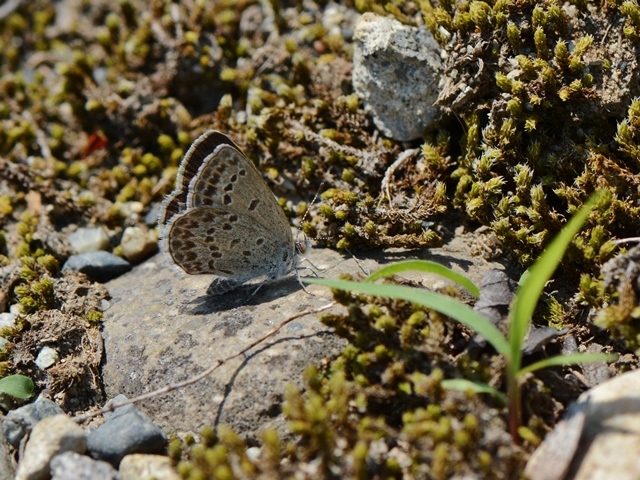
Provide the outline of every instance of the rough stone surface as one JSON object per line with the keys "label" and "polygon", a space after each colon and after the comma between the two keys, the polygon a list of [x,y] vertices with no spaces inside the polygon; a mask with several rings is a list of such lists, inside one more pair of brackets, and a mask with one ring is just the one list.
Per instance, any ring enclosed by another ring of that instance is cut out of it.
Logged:
{"label": "rough stone surface", "polygon": [[167,456],[151,455],[134,454],[125,456],[120,465],[119,471],[121,480],[181,480],[182,477],[178,474],[171,464],[171,460]]}
{"label": "rough stone surface", "polygon": [[66,452],[54,457],[50,463],[51,468],[52,480],[117,480],[120,478],[117,471],[108,463],[91,459],[90,457],[72,452]]}
{"label": "rough stone surface", "polygon": [[132,410],[125,407],[122,411],[117,410],[109,417],[107,421],[89,434],[88,439],[88,451],[93,458],[106,461],[117,467],[124,456],[133,453],[164,453],[167,442],[166,436],[146,415],[134,409]]}
{"label": "rough stone surface", "polygon": [[443,67],[439,55],[440,49],[430,32],[423,26],[417,28],[404,25],[392,18],[379,16],[372,13],[364,13],[355,26],[353,68],[353,86],[358,96],[363,100],[365,109],[372,114],[376,125],[385,135],[399,141],[407,141],[420,138],[428,127],[441,116],[441,111],[433,105],[438,96],[440,77]]}
{"label": "rough stone surface", "polygon": [[68,235],[69,242],[77,254],[81,253],[104,250],[108,249],[110,245],[109,237],[102,225],[98,227],[86,228],[80,228]]}
{"label": "rough stone surface", "polygon": [[16,474],[16,480],[38,480],[50,478],[50,462],[54,456],[64,452],[71,451],[79,453],[85,453],[87,441],[83,430],[65,414],[60,414],[48,417],[36,424],[27,443],[24,453],[20,460]]}
{"label": "rough stone surface", "polygon": [[63,410],[55,403],[50,400],[43,398],[39,398],[34,402],[9,412],[2,422],[2,433],[9,443],[15,447],[19,447],[21,440],[29,430],[41,420],[48,417],[63,413]]}
{"label": "rough stone surface", "polygon": [[15,465],[12,456],[11,452],[11,448],[5,439],[0,439],[0,480],[13,480],[15,477]]}
{"label": "rough stone surface", "polygon": [[63,270],[72,270],[84,273],[93,279],[100,281],[107,281],[131,270],[131,266],[129,262],[111,253],[103,251],[97,252],[87,252],[69,257],[63,266]]}
{"label": "rough stone surface", "polygon": [[[293,314],[326,305],[332,300],[330,290],[312,284],[307,288],[313,295],[303,292],[294,274],[265,284],[254,295],[255,285],[248,285],[222,296],[208,297],[205,293],[212,277],[179,276],[162,255],[157,255],[127,274],[106,284],[112,296],[111,307],[105,312],[104,329],[106,363],[103,370],[105,390],[110,398],[123,392],[129,398],[190,378],[216,362],[238,352],[268,332]],[[168,435],[184,432],[197,432],[205,425],[226,424],[249,439],[256,439],[260,430],[268,427],[278,429],[284,436],[289,430],[281,413],[282,395],[287,384],[302,385],[301,374],[307,366],[335,356],[346,345],[318,320],[317,315],[307,315],[293,321],[275,335],[241,357],[228,361],[211,375],[196,384],[147,400],[139,405]],[[370,254],[368,258],[358,254],[358,264],[372,272],[379,264],[409,258],[425,258],[440,262],[468,275],[478,283],[485,270],[501,266],[466,254],[469,247],[458,240],[444,248],[410,252],[398,250]],[[318,275],[328,278],[336,278],[345,271],[356,275],[361,271],[355,259],[331,250],[312,248],[306,257],[317,266],[327,268]],[[417,274],[402,276],[420,280],[428,286],[442,277]],[[335,306],[332,312],[342,312],[343,308]],[[302,270],[300,276],[311,275]]]}
{"label": "rough stone surface", "polygon": [[630,480],[640,478],[640,458],[637,454],[640,450],[640,371],[635,370],[613,378],[582,394],[576,402],[570,406],[565,417],[547,437],[530,459],[525,470],[525,476],[532,480]]}

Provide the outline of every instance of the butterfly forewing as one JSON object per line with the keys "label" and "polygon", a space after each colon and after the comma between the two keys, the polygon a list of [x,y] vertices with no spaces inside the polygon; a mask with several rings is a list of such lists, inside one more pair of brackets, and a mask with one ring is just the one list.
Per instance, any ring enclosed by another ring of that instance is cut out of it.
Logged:
{"label": "butterfly forewing", "polygon": [[[192,180],[189,186],[189,194],[187,198],[187,208],[191,208],[216,204],[223,206],[234,212],[250,216],[256,222],[279,237],[285,236],[293,242],[290,226],[284,213],[263,179],[260,173],[250,160],[243,154],[237,150],[227,145],[219,145],[210,156],[206,157],[200,168],[198,173]],[[264,190],[269,191],[269,195],[263,195]]]}

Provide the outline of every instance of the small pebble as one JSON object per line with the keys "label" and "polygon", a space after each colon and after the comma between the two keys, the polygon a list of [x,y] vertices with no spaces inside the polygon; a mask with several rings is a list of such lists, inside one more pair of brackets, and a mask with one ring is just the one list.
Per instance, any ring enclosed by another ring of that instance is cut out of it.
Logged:
{"label": "small pebble", "polygon": [[129,261],[136,262],[141,261],[147,258],[157,251],[158,247],[157,238],[153,235],[151,231],[138,227],[127,227],[124,231],[122,236],[121,245],[124,255]]}
{"label": "small pebble", "polygon": [[91,459],[90,457],[73,452],[66,452],[56,456],[52,459],[50,464],[52,477],[52,480],[117,480],[120,478],[117,472],[109,463]]}
{"label": "small pebble", "polygon": [[36,365],[42,370],[46,370],[48,368],[52,366],[58,361],[59,357],[58,351],[51,347],[45,346],[40,351],[35,361]]}
{"label": "small pebble", "polygon": [[50,477],[50,463],[53,457],[63,452],[72,451],[79,453],[85,453],[87,445],[87,439],[81,427],[79,426],[65,414],[60,414],[43,419],[35,425],[18,466],[16,474],[16,480],[43,480]]}
{"label": "small pebble", "polygon": [[2,423],[2,433],[9,443],[15,447],[19,447],[21,441],[27,432],[31,428],[44,418],[64,413],[62,409],[57,404],[50,400],[45,398],[39,398],[34,402],[26,405],[17,409],[9,411]]}
{"label": "small pebble", "polygon": [[124,457],[120,465],[119,471],[121,480],[149,480],[153,479],[160,480],[180,480],[181,476],[176,471],[172,465],[169,457],[157,455],[132,454]]}
{"label": "small pebble", "polygon": [[102,251],[96,252],[87,252],[71,256],[65,263],[63,267],[63,271],[71,270],[81,272],[94,279],[100,281],[107,281],[131,270],[131,264],[125,260],[111,253]]}
{"label": "small pebble", "polygon": [[70,242],[76,253],[82,253],[96,251],[107,250],[110,245],[109,237],[103,227],[99,226],[100,227],[86,228],[80,228],[67,236]]}
{"label": "small pebble", "polygon": [[152,228],[156,226],[158,217],[160,210],[160,203],[154,203],[151,207],[147,213],[144,218],[144,222],[147,226]]}
{"label": "small pebble", "polygon": [[0,313],[0,329],[4,328],[5,327],[14,327],[15,325],[15,320],[17,317],[17,315],[13,313],[4,312],[6,313]]}
{"label": "small pebble", "polygon": [[122,414],[117,409],[106,422],[90,433],[88,437],[88,448],[90,455],[94,458],[106,461],[117,467],[125,455],[136,453],[160,454],[164,452],[167,443],[167,439],[163,432],[144,414],[134,409],[130,410],[125,407]]}

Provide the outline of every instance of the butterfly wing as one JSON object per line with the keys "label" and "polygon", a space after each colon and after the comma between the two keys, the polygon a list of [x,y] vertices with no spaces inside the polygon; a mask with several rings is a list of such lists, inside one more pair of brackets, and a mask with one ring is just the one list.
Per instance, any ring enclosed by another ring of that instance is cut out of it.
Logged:
{"label": "butterfly wing", "polygon": [[190,182],[197,174],[205,159],[220,145],[227,145],[242,153],[238,146],[225,135],[217,131],[209,130],[196,139],[185,155],[180,165],[177,173],[175,190],[163,201],[159,215],[158,221],[159,225],[164,226],[173,216],[186,210],[186,205]]}
{"label": "butterfly wing", "polygon": [[266,275],[273,278],[283,275],[292,270],[295,253],[293,242],[288,241],[292,234],[289,228],[289,237],[273,237],[261,225],[256,223],[253,217],[235,212],[224,206],[203,206],[189,210],[174,217],[168,226],[163,248],[172,258],[177,265],[189,274],[212,274],[232,278],[241,283],[253,278]]}
{"label": "butterfly wing", "polygon": [[189,194],[187,198],[187,208],[211,205],[215,204],[223,206],[236,213],[249,216],[274,236],[279,238],[286,237],[293,246],[293,240],[289,223],[277,201],[258,170],[249,159],[236,148],[224,144],[218,146],[203,162],[197,174],[193,178],[189,186]]}

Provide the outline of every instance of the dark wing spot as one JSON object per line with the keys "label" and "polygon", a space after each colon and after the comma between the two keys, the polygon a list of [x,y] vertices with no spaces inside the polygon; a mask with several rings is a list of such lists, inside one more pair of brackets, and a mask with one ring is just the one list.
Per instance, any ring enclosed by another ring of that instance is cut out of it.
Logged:
{"label": "dark wing spot", "polygon": [[238,221],[238,219],[237,215],[231,215],[228,217],[228,221],[234,223]]}
{"label": "dark wing spot", "polygon": [[261,245],[265,243],[265,239],[263,238],[258,238],[256,241],[256,245]]}
{"label": "dark wing spot", "polygon": [[230,178],[230,181],[233,183],[237,182],[238,178],[238,175],[237,174],[233,174]]}
{"label": "dark wing spot", "polygon": [[230,196],[231,195],[225,194],[223,198],[223,203],[226,205],[228,205],[232,203],[232,200]]}
{"label": "dark wing spot", "polygon": [[234,187],[235,186],[231,183],[230,183],[226,185],[223,190],[226,192],[230,192],[233,191]]}
{"label": "dark wing spot", "polygon": [[240,240],[239,239],[235,239],[230,242],[229,247],[231,248],[235,247],[239,242],[240,244]]}
{"label": "dark wing spot", "polygon": [[233,228],[230,224],[226,223],[224,225],[223,223],[222,229],[228,231],[233,229]]}
{"label": "dark wing spot", "polygon": [[261,202],[257,199],[255,199],[251,201],[248,207],[248,210],[251,211],[255,210],[258,206],[260,203]]}
{"label": "dark wing spot", "polygon": [[242,252],[244,256],[250,256],[252,255],[251,251],[246,250]]}
{"label": "dark wing spot", "polygon": [[246,176],[247,174],[246,170],[244,169],[240,169],[238,172],[239,175],[242,176]]}
{"label": "dark wing spot", "polygon": [[222,256],[222,254],[218,252],[211,252],[210,255],[211,257],[216,258],[221,258]]}
{"label": "dark wing spot", "polygon": [[219,247],[217,245],[211,244],[210,244],[208,248],[211,252],[215,252],[219,251]]}

